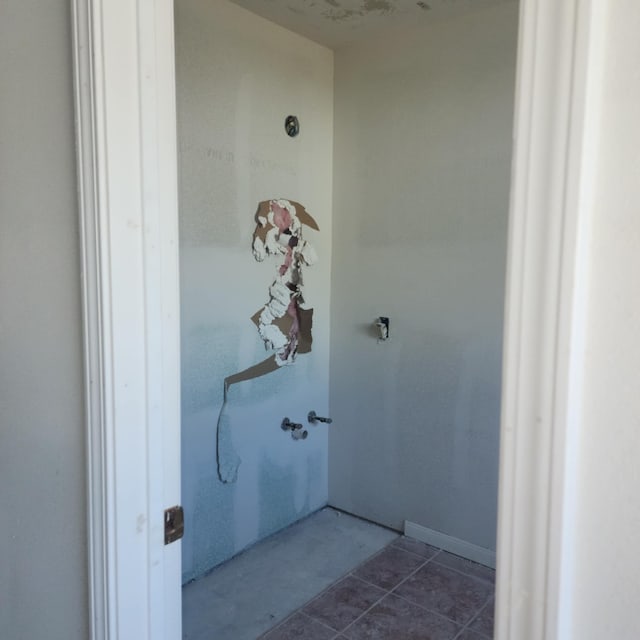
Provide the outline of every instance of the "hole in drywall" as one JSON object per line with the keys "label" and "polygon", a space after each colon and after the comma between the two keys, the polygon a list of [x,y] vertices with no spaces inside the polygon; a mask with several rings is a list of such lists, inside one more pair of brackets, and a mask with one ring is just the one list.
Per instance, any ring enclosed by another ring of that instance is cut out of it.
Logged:
{"label": "hole in drywall", "polygon": [[419,7],[424,10],[429,10],[432,8],[426,2],[420,1],[416,3],[418,7]]}
{"label": "hole in drywall", "polygon": [[299,121],[297,117],[293,115],[288,115],[285,121],[285,131],[289,137],[295,137],[299,134],[300,128]]}

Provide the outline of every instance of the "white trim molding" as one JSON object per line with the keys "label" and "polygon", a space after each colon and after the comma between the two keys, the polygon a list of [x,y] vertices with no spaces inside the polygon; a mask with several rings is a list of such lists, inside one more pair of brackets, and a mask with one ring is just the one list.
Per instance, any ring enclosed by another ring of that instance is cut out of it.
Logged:
{"label": "white trim molding", "polygon": [[522,0],[521,10],[509,247],[504,356],[497,567],[496,639],[501,640],[559,640],[569,637],[564,630],[571,613],[571,593],[566,582],[571,574],[574,495],[574,459],[581,407],[581,382],[589,220],[589,192],[594,164],[595,101],[588,100],[598,86],[601,48],[598,36],[601,0]]}
{"label": "white trim molding", "polygon": [[438,531],[431,529],[410,521],[405,520],[404,525],[404,534],[407,536],[443,550],[491,568],[495,568],[496,564],[496,555],[495,551],[490,550]]}
{"label": "white trim molding", "polygon": [[179,322],[176,136],[172,0],[73,0],[73,17],[79,196],[82,253],[88,477],[89,577],[92,640],[174,640],[180,637],[180,543],[164,547],[164,509],[180,502],[179,391]]}
{"label": "white trim molding", "polygon": [[[88,474],[92,640],[177,640],[180,636],[180,544],[163,547],[162,510],[179,502],[180,466],[179,435],[179,323],[175,92],[172,0],[73,0],[79,191],[82,237],[88,443]],[[590,194],[597,101],[588,99],[598,89],[601,49],[598,30],[607,0],[521,0],[521,9],[506,309],[497,566],[498,573],[496,631],[497,640],[562,640],[571,614],[570,590],[565,587],[571,568],[573,460],[581,407],[582,309],[584,305]]]}

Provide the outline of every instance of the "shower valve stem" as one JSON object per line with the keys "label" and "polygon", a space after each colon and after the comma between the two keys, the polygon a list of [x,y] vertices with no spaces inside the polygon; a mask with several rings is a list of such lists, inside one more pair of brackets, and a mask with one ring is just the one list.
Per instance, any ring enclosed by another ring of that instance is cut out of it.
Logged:
{"label": "shower valve stem", "polygon": [[308,414],[308,422],[312,424],[319,422],[327,424],[332,424],[332,418],[318,416],[315,411],[310,411]]}
{"label": "shower valve stem", "polygon": [[285,417],[281,424],[281,428],[285,431],[291,431],[292,439],[297,440],[306,439],[308,435],[307,431],[303,429],[303,425],[301,423],[297,423],[291,422],[289,418]]}

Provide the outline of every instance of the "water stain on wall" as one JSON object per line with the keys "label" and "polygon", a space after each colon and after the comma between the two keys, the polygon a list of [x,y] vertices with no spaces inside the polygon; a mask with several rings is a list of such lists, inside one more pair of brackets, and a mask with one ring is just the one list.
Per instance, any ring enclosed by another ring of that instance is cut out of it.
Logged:
{"label": "water stain on wall", "polygon": [[352,8],[348,8],[336,0],[325,0],[326,4],[332,8],[323,12],[324,17],[334,22],[343,22],[351,20],[355,18],[363,18],[370,14],[375,13],[382,15],[389,15],[395,13],[396,9],[395,3],[388,0],[364,0],[358,5]]}

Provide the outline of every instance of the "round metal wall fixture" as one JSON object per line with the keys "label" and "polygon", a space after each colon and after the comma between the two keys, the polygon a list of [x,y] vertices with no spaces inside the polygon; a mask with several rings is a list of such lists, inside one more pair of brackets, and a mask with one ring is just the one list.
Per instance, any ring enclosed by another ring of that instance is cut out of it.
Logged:
{"label": "round metal wall fixture", "polygon": [[288,136],[292,137],[296,137],[299,133],[300,129],[300,125],[299,121],[297,117],[293,115],[288,115],[285,121],[285,130]]}

